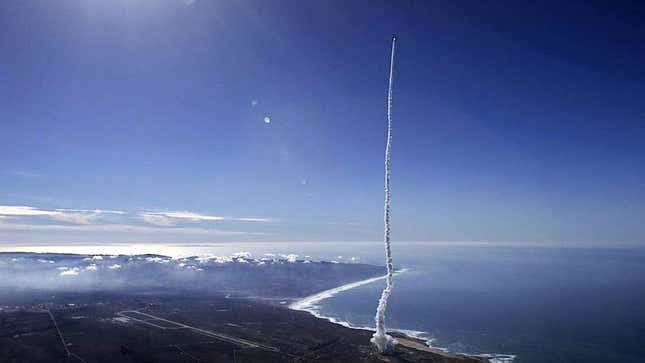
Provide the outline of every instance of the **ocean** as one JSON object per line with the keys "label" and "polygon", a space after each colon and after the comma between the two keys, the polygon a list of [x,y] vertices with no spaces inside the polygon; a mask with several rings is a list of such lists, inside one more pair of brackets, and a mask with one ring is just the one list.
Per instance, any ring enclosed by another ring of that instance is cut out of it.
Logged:
{"label": "ocean", "polygon": [[[585,362],[643,362],[645,355],[645,248],[565,247],[512,244],[436,243],[399,243],[393,242],[394,263],[399,272],[394,279],[394,289],[387,312],[386,327],[401,330],[427,339],[430,345],[456,352],[476,354],[492,354],[499,362],[510,361],[518,363]],[[178,256],[210,254],[226,255],[245,250],[256,256],[267,254],[298,254],[301,258],[383,264],[383,246],[377,243],[250,243],[242,244],[163,246],[86,246],[3,248],[17,250],[88,253],[155,253]],[[304,306],[314,314],[352,327],[369,328],[374,327],[374,314],[384,279],[371,280],[336,289],[315,298]]]}
{"label": "ocean", "polygon": [[[498,362],[511,361],[518,363],[585,362],[645,362],[645,249],[635,249],[539,247],[406,244],[395,248],[396,265],[406,270],[395,276],[395,286],[387,314],[387,327],[413,332],[427,339],[431,345],[455,352],[478,354],[492,354]],[[316,303],[311,310],[317,315],[357,327],[374,327],[373,318],[377,300],[385,282],[380,280],[342,291]]]}

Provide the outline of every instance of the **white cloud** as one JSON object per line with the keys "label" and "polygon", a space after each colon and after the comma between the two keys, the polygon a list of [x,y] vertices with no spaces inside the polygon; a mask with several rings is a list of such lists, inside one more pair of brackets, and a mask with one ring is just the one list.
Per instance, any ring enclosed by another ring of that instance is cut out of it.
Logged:
{"label": "white cloud", "polygon": [[233,231],[207,228],[187,227],[155,227],[134,225],[122,224],[107,224],[85,225],[67,225],[45,224],[18,224],[4,223],[0,222],[0,230],[9,230],[32,231],[36,232],[43,231],[85,232],[127,233],[174,234],[199,235],[216,235],[220,236],[225,235],[231,236],[240,235],[265,235],[265,233],[257,232]]}
{"label": "white cloud", "polygon": [[233,262],[233,259],[231,257],[223,256],[208,255],[206,256],[200,256],[196,258],[197,261],[202,264],[207,263],[211,261],[222,264],[226,263]]}
{"label": "white cloud", "polygon": [[250,252],[244,251],[240,251],[242,252],[237,252],[233,254],[234,259],[235,258],[239,258],[250,259],[252,255]]}
{"label": "white cloud", "polygon": [[266,235],[266,233],[229,230],[191,226],[177,226],[179,222],[226,221],[253,222],[271,222],[270,218],[240,217],[227,217],[203,214],[185,211],[175,211],[159,212],[141,211],[136,214],[136,218],[147,223],[142,225],[123,211],[119,210],[95,209],[68,209],[60,208],[48,210],[36,207],[20,205],[0,205],[0,231],[55,232],[116,233],[180,235],[224,236],[259,235]]}
{"label": "white cloud", "polygon": [[65,270],[59,273],[60,276],[74,276],[79,274],[79,270],[76,266],[75,268]]}
{"label": "white cloud", "polygon": [[144,259],[149,262],[162,263],[167,263],[171,260],[154,256],[156,257],[148,257]]}
{"label": "white cloud", "polygon": [[107,214],[124,214],[127,212],[116,210],[109,210],[95,209],[91,210],[85,209],[55,209],[55,211],[64,212],[81,212],[86,213]]}
{"label": "white cloud", "polygon": [[138,218],[150,224],[161,226],[173,226],[176,222],[172,219],[163,215],[142,212],[137,214]]}
{"label": "white cloud", "polygon": [[78,213],[62,213],[58,214],[53,214],[49,216],[58,221],[64,222],[68,222],[78,224],[89,224],[97,219],[97,215]]}
{"label": "white cloud", "polygon": [[283,258],[284,258],[288,261],[286,262],[294,263],[296,262],[299,256],[300,255],[294,254],[290,254],[286,255],[283,254],[279,255]]}
{"label": "white cloud", "polygon": [[199,220],[213,220],[217,221],[226,219],[225,217],[219,216],[213,216],[184,211],[177,211],[173,212],[168,212],[154,213],[156,214],[165,216],[170,218],[187,219],[198,221]]}
{"label": "white cloud", "polygon": [[113,270],[116,269],[120,269],[122,266],[118,264],[114,264],[110,266],[108,266],[108,268]]}
{"label": "white cloud", "polygon": [[[97,219],[111,215],[123,215],[127,213],[119,210],[87,209],[64,209],[60,208],[52,210],[47,210],[29,206],[6,206],[0,205],[0,217],[46,216],[56,220],[68,222],[73,222],[77,224],[89,224]],[[272,222],[271,218],[243,217],[230,217],[209,215],[185,211],[152,212],[148,211],[136,213],[139,218],[151,224],[162,226],[170,226],[174,225],[176,220],[205,221],[231,221],[254,222]]]}
{"label": "white cloud", "polygon": [[231,221],[254,222],[269,222],[273,221],[269,218],[243,217],[229,217],[208,215],[185,211],[171,211],[167,212],[142,212],[138,213],[139,218],[148,222],[149,223],[159,225],[173,225],[174,223],[173,219],[188,220],[195,222],[204,221]]}
{"label": "white cloud", "polygon": [[42,210],[28,206],[0,206],[0,215],[11,216],[30,216],[47,215],[51,215],[59,212],[52,211]]}
{"label": "white cloud", "polygon": [[0,216],[24,217],[43,216],[51,218],[59,221],[76,223],[77,224],[89,224],[106,215],[113,214],[124,214],[125,212],[121,211],[96,209],[92,210],[76,209],[59,209],[49,210],[41,209],[29,206],[0,206]]}
{"label": "white cloud", "polygon": [[95,222],[95,221],[104,217],[107,215],[120,215],[126,213],[122,211],[96,209],[92,210],[74,209],[55,209],[55,214],[50,215],[53,219],[65,222],[69,222],[79,224],[90,224]]}
{"label": "white cloud", "polygon": [[94,271],[98,270],[98,269],[97,265],[93,264],[86,266],[85,269],[90,271]]}

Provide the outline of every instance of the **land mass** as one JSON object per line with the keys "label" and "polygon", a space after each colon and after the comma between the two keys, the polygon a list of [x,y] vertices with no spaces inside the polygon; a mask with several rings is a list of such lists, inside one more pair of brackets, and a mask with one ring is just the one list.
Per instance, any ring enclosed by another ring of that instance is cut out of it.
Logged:
{"label": "land mass", "polygon": [[[392,355],[377,354],[369,342],[372,332],[347,328],[313,316],[306,312],[289,309],[284,298],[289,295],[274,280],[272,293],[259,296],[257,288],[249,295],[241,294],[242,289],[207,289],[173,285],[165,289],[158,286],[136,286],[127,283],[111,289],[86,288],[81,291],[72,288],[38,289],[12,288],[0,297],[0,362],[265,362],[488,362],[486,358],[447,353],[427,347],[422,340],[395,333],[399,343]],[[297,270],[312,268],[322,275],[334,276],[328,271],[342,269],[348,276],[353,269],[360,278],[379,276],[383,269],[339,264],[318,265],[293,262],[285,264],[276,263],[274,273],[280,277],[276,281],[290,281],[280,269]],[[330,287],[321,283],[306,289],[307,295]],[[234,270],[246,269],[249,262],[231,263],[228,267]],[[49,256],[46,260],[45,265],[58,265],[59,261]],[[345,277],[334,283],[348,283]],[[204,263],[200,268],[207,270],[210,264]],[[169,263],[157,263],[164,267]]]}

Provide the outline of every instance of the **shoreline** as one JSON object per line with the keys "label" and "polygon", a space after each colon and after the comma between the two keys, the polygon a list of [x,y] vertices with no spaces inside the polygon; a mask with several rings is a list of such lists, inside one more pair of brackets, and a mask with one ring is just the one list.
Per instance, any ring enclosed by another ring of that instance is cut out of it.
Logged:
{"label": "shoreline", "polygon": [[[381,280],[385,279],[387,275],[380,276],[357,281],[332,288],[297,300],[288,305],[290,310],[304,311],[314,316],[351,329],[375,331],[375,328],[353,325],[348,322],[339,320],[333,317],[322,315],[319,311],[320,306],[318,303],[343,292]],[[448,350],[444,348],[431,345],[431,343],[434,339],[430,337],[428,332],[403,329],[390,329],[387,331],[403,334],[411,338],[423,340],[429,348],[435,349],[447,352]],[[394,276],[410,271],[406,268],[395,271]]]}
{"label": "shoreline", "polygon": [[[387,275],[383,275],[338,286],[297,300],[289,304],[287,307],[292,310],[307,312],[313,316],[351,329],[371,331],[374,333],[375,329],[370,327],[352,325],[350,322],[339,320],[333,317],[321,314],[319,310],[320,306],[318,303],[334,296],[340,293],[381,280],[385,279]],[[431,345],[435,339],[431,337],[429,332],[405,329],[398,329],[394,328],[387,331],[396,334],[401,334],[411,339],[421,341],[431,350],[439,354],[456,354],[487,358],[490,363],[512,363],[517,356],[509,354],[473,354],[454,352],[450,352],[447,348]],[[395,271],[394,276],[410,271],[406,268]]]}

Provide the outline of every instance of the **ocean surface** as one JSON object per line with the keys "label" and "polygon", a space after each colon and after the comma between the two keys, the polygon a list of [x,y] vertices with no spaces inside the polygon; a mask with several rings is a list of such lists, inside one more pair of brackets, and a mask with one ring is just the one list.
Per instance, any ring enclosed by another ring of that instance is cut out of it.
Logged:
{"label": "ocean surface", "polygon": [[[499,362],[511,360],[515,363],[589,362],[645,362],[645,248],[599,248],[453,243],[399,243],[393,242],[394,265],[402,271],[395,276],[393,293],[388,307],[386,325],[390,328],[416,332],[433,346],[456,352],[483,354],[499,354]],[[292,243],[254,244],[239,244],[164,246],[143,245],[133,246],[86,246],[1,248],[5,250],[17,250],[86,253],[154,253],[176,256],[212,254],[226,255],[245,250],[256,256],[267,254],[298,254],[301,258],[383,264],[383,246],[377,243]],[[380,278],[337,289],[317,298],[307,307],[315,314],[356,327],[374,327],[373,316],[384,281]]]}
{"label": "ocean surface", "polygon": [[[398,266],[408,269],[395,277],[395,288],[388,307],[387,325],[393,328],[425,332],[422,336],[430,339],[430,344],[456,352],[484,354],[500,354],[498,361],[506,361],[505,356],[514,356],[513,362],[526,363],[571,362],[645,362],[645,249],[571,248],[530,247],[406,245],[396,248],[395,260]],[[315,304],[314,313],[358,327],[373,327],[373,313],[384,282],[380,280],[337,293]]]}

